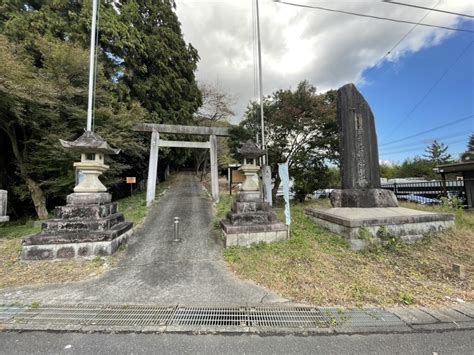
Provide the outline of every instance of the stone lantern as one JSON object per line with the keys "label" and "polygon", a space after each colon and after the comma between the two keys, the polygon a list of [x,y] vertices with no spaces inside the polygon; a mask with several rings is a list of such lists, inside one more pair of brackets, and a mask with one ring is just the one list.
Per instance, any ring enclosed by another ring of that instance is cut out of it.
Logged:
{"label": "stone lantern", "polygon": [[225,219],[221,220],[220,224],[224,240],[227,247],[235,245],[248,246],[253,243],[260,242],[271,242],[288,239],[288,227],[283,223],[279,222],[269,203],[265,202],[261,196],[259,186],[259,179],[257,174],[260,168],[257,164],[257,159],[267,152],[261,149],[253,142],[250,140],[241,145],[239,152],[243,158],[243,164],[240,169],[245,174],[245,179],[233,204]]}
{"label": "stone lantern", "polygon": [[88,130],[74,142],[60,141],[64,148],[81,154],[81,161],[74,163],[75,168],[84,176],[74,188],[74,193],[67,196],[67,206],[58,206],[55,210],[55,218],[43,222],[41,232],[22,240],[22,259],[37,260],[110,255],[114,253],[120,245],[125,243],[132,232],[132,223],[124,220],[123,214],[118,212],[117,203],[111,201],[111,195],[100,181],[99,176],[109,168],[104,162],[105,155],[118,154],[120,150],[111,148],[100,136]]}
{"label": "stone lantern", "polygon": [[68,196],[68,203],[98,203],[111,201],[111,195],[105,191],[108,189],[99,181],[99,176],[110,167],[103,162],[106,155],[118,154],[121,149],[114,149],[109,146],[107,142],[98,135],[90,131],[86,131],[83,135],[73,142],[60,140],[63,147],[67,149],[81,154],[81,161],[74,163],[74,167],[84,176],[74,188],[74,193]]}
{"label": "stone lantern", "polygon": [[239,170],[241,170],[245,176],[245,179],[242,185],[240,190],[245,193],[250,194],[259,192],[259,182],[258,173],[260,169],[257,163],[257,159],[266,154],[266,151],[259,148],[252,140],[249,140],[242,145],[238,151],[243,158],[243,164]]}

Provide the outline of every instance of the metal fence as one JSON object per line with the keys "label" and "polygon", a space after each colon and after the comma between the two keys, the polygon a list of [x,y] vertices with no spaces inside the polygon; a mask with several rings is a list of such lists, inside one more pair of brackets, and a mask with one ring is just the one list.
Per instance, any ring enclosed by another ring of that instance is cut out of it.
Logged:
{"label": "metal fence", "polygon": [[436,199],[442,196],[455,196],[461,198],[465,201],[466,197],[465,185],[463,180],[451,180],[447,181],[437,180],[435,181],[423,181],[399,183],[395,182],[393,183],[386,183],[381,185],[382,189],[387,189],[393,191],[397,197],[409,195],[416,195]]}

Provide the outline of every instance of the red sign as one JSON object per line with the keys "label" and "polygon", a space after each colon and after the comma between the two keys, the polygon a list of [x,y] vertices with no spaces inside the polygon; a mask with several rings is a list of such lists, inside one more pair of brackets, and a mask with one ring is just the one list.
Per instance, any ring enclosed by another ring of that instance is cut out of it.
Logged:
{"label": "red sign", "polygon": [[126,183],[129,184],[135,184],[136,182],[136,177],[126,177]]}

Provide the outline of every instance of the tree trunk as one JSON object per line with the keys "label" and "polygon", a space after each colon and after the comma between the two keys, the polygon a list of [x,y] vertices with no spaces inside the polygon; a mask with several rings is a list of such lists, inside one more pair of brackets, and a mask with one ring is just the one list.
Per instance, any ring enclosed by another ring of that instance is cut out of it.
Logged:
{"label": "tree trunk", "polygon": [[40,220],[48,219],[48,211],[46,205],[46,198],[43,192],[38,183],[28,177],[23,177],[26,183],[31,195],[37,215]]}
{"label": "tree trunk", "polygon": [[17,165],[20,171],[20,175],[27,185],[29,191],[38,217],[41,221],[48,218],[48,213],[46,205],[46,198],[39,184],[35,181],[27,174],[24,166],[24,162],[25,150],[23,150],[23,155],[20,151],[15,130],[11,128],[2,126],[1,128],[8,136],[10,140],[12,148],[13,153],[15,157]]}
{"label": "tree trunk", "polygon": [[201,182],[203,181],[204,173],[206,172],[207,168],[207,159],[205,159],[204,162],[204,166],[202,171],[200,180]]}
{"label": "tree trunk", "polygon": [[274,185],[272,189],[272,200],[274,201],[276,200],[276,196],[279,186],[281,182],[281,179],[278,174],[277,174],[274,181]]}

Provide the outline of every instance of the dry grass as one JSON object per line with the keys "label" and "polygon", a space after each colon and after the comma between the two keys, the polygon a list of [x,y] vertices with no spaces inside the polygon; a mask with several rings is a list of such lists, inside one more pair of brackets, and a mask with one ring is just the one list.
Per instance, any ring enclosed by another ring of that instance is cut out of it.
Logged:
{"label": "dry grass", "polygon": [[0,288],[51,283],[60,283],[78,281],[96,277],[115,266],[124,253],[123,249],[111,257],[97,257],[90,259],[77,259],[46,261],[30,261],[28,262],[20,260],[21,246],[21,238],[5,239],[0,240]]}
{"label": "dry grass", "polygon": [[[327,202],[320,202],[316,201],[292,207],[292,231],[290,240],[271,244],[260,243],[249,248],[231,248],[226,250],[225,255],[231,269],[242,278],[251,280],[295,301],[319,305],[352,306],[413,304],[427,306],[435,306],[449,303],[451,299],[459,298],[468,301],[474,301],[474,214],[456,210],[456,228],[437,236],[427,236],[421,241],[410,245],[400,242],[395,242],[385,246],[374,246],[367,251],[355,252],[350,250],[345,242],[333,234],[319,227],[303,213],[303,208],[319,203],[319,207],[327,207]],[[452,263],[464,265],[466,276],[461,280],[452,270]],[[422,207],[409,204],[404,207],[436,210],[436,207]]]}
{"label": "dry grass", "polygon": [[[62,260],[44,261],[24,261],[20,260],[21,248],[21,239],[29,235],[39,232],[40,228],[34,226],[33,221],[29,220],[23,223],[15,222],[4,223],[0,228],[0,288],[51,283],[61,283],[85,280],[99,276],[114,267],[125,254],[126,247],[122,248],[112,256]],[[119,209],[124,215],[126,220],[133,221],[135,225],[140,225],[148,212],[145,202],[145,192],[135,193],[132,197],[125,198],[118,201]],[[158,194],[167,188],[172,179],[157,186]]]}

